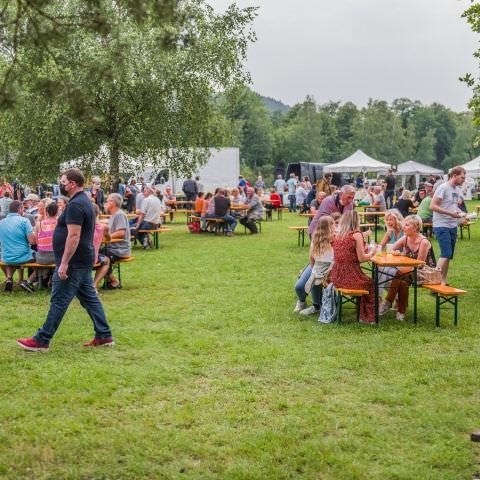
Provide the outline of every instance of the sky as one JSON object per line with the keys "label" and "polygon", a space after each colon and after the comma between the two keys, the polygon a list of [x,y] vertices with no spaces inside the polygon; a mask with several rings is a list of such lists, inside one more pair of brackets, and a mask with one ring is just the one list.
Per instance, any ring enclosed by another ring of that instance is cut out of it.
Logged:
{"label": "sky", "polygon": [[[478,47],[478,35],[473,33],[465,20],[459,16],[471,3],[467,0],[236,0],[238,7],[258,6],[259,10],[253,26],[259,40],[250,46],[246,66],[252,77],[254,90],[263,95],[272,97],[291,105],[304,100],[307,95],[312,95],[321,104],[331,101],[351,101],[363,107],[370,98],[390,101],[404,97],[430,104],[436,101],[456,111],[465,111],[472,91],[457,79],[468,71],[478,77],[478,64],[472,54]],[[219,12],[223,12],[233,0],[205,0]]]}

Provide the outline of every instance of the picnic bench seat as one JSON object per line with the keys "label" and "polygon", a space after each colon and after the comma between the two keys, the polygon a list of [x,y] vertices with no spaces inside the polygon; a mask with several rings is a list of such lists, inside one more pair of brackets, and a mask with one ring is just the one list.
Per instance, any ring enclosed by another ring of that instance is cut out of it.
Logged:
{"label": "picnic bench seat", "polygon": [[297,231],[298,233],[298,246],[302,245],[302,248],[305,244],[305,231],[307,231],[309,227],[307,226],[289,226],[288,229],[290,230]]}
{"label": "picnic bench seat", "polygon": [[141,233],[150,235],[150,233],[153,237],[154,244],[156,249],[160,248],[159,247],[159,233],[163,233],[166,232],[171,231],[171,228],[167,227],[160,227],[156,229],[142,229],[137,231],[137,233]]}
{"label": "picnic bench seat", "polygon": [[[451,286],[443,285],[437,284],[439,285],[422,285],[422,287],[434,293],[436,302],[435,317],[435,323],[438,328],[440,325],[440,313],[442,305],[448,304],[453,305],[454,315],[454,325],[456,326],[458,323],[458,297],[467,294],[468,292]],[[445,310],[449,308],[443,308]]]}
{"label": "picnic bench seat", "polygon": [[[118,281],[119,283],[118,288],[122,288],[121,271],[121,264],[123,263],[127,263],[131,262],[136,258],[132,256],[128,256],[130,257],[120,258],[115,260],[111,262],[111,265],[112,271],[115,270],[117,271]],[[104,289],[107,288],[107,278],[106,276],[104,280],[103,287]]]}
{"label": "picnic bench seat", "polygon": [[359,321],[360,315],[360,303],[361,297],[369,294],[369,290],[358,289],[336,288],[337,296],[337,322],[341,323],[342,315],[342,307],[344,304],[351,303],[355,305],[357,322]]}

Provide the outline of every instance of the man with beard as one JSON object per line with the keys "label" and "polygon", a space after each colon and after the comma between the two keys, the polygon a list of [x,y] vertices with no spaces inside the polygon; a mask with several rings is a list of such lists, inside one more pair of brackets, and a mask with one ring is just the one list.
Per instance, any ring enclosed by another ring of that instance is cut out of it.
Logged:
{"label": "man with beard", "polygon": [[53,276],[50,308],[44,324],[33,337],[17,339],[18,346],[30,351],[48,351],[50,342],[59,326],[72,300],[76,296],[89,315],[93,322],[95,333],[94,338],[83,346],[113,346],[114,342],[102,305],[93,286],[92,275],[92,266],[94,262],[94,254],[93,239],[95,227],[95,214],[92,203],[85,193],[83,188],[85,180],[83,174],[80,170],[73,168],[67,170],[61,175],[60,188],[62,195],[69,196],[69,201],[64,211],[58,220],[53,237],[53,246],[56,268]]}

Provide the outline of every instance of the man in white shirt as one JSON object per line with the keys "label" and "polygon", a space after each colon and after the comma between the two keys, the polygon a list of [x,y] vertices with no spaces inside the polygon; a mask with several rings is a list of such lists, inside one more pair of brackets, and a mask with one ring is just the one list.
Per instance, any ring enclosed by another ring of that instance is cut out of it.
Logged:
{"label": "man in white shirt", "polygon": [[138,215],[136,218],[136,223],[132,231],[145,249],[150,247],[149,242],[148,235],[144,233],[138,233],[138,230],[152,230],[157,229],[160,223],[160,216],[162,208],[160,200],[155,194],[155,187],[151,185],[146,185],[143,191],[144,199],[141,207],[138,211]]}
{"label": "man in white shirt", "polygon": [[438,186],[434,193],[429,209],[433,211],[433,230],[438,242],[440,249],[440,257],[437,263],[442,273],[442,284],[446,285],[449,265],[450,260],[453,258],[457,235],[458,219],[465,215],[458,206],[458,202],[460,195],[460,191],[459,187],[464,183],[466,174],[464,167],[457,166],[450,170],[448,181]]}

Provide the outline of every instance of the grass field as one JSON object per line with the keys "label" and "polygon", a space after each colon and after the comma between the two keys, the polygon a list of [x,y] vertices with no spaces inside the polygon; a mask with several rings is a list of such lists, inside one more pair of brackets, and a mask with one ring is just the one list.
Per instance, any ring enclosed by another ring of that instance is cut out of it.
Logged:
{"label": "grass field", "polygon": [[308,249],[296,247],[296,233],[287,230],[287,225],[303,225],[306,219],[286,214],[282,222],[264,223],[261,236],[243,235],[243,226],[233,238],[188,234],[182,216],[162,238],[160,250],[133,249],[136,261],[123,267],[125,289],[101,294],[117,343],[113,349],[83,349],[82,342],[92,337],[91,321],[76,302],[72,305],[46,355],[23,352],[15,343],[17,337],[32,335],[44,320],[49,300],[47,292],[0,294],[3,315],[0,325],[0,479],[376,479],[471,479],[479,470],[480,445],[470,442],[469,433],[480,427],[479,358],[479,271],[480,223],[472,228],[472,239],[459,242],[449,282],[470,292],[460,303],[460,325],[455,329],[449,314],[443,316],[441,329],[434,326],[434,298],[425,292],[420,293],[418,326],[386,317],[379,326],[356,325],[352,312],[346,312],[346,321],[340,325],[321,325],[314,316],[304,321],[292,313],[295,301],[293,286],[300,268],[307,262]]}

